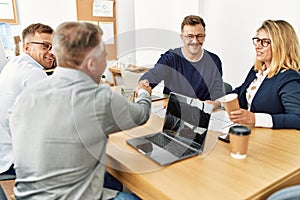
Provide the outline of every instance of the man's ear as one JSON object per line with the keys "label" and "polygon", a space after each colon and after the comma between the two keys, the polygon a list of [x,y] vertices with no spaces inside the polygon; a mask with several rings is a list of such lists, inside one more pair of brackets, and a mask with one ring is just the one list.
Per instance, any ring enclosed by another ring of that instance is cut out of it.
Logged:
{"label": "man's ear", "polygon": [[30,44],[26,43],[23,43],[23,51],[26,53],[30,52],[30,48],[31,48]]}
{"label": "man's ear", "polygon": [[183,43],[184,41],[183,34],[180,34],[180,38]]}
{"label": "man's ear", "polygon": [[88,58],[87,63],[87,67],[89,71],[92,71],[94,67],[94,60],[91,56],[91,58]]}

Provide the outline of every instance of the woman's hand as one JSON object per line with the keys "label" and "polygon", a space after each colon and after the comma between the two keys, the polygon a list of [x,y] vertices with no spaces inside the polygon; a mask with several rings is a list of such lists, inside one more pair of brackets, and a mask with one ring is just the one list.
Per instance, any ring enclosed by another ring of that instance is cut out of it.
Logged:
{"label": "woman's hand", "polygon": [[255,124],[255,114],[249,111],[244,109],[239,109],[241,110],[233,111],[229,114],[229,116],[230,120],[235,123],[240,124],[242,124],[250,126],[254,126]]}

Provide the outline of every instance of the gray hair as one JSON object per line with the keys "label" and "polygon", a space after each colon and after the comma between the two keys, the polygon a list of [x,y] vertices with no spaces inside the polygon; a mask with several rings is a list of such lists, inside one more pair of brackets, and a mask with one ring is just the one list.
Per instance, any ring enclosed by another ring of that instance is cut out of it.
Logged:
{"label": "gray hair", "polygon": [[[53,51],[59,66],[71,68],[75,68],[81,65],[86,56],[97,46],[102,42],[101,37],[103,33],[99,26],[90,23],[84,22],[65,22],[58,26],[54,33],[53,40]],[[103,51],[103,48],[100,49]]]}

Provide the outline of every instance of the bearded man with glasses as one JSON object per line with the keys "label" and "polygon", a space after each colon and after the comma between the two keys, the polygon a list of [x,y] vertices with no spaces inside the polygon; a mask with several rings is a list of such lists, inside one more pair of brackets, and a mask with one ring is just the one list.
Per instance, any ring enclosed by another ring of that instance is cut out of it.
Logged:
{"label": "bearded man with glasses", "polygon": [[210,100],[214,104],[214,108],[220,107],[220,102],[213,101],[224,95],[222,73],[222,64],[220,59],[217,55],[206,50],[203,47],[206,35],[205,30],[205,25],[204,21],[201,17],[193,15],[185,17],[181,25],[181,34],[180,36],[183,46],[179,48],[171,49],[162,55],[154,67],[142,76],[140,80],[148,79],[152,88],[159,84],[162,81],[164,81],[164,93],[168,95],[171,91],[191,97],[198,98],[201,100]]}
{"label": "bearded man with glasses", "polygon": [[8,62],[1,72],[0,77],[0,150],[0,177],[13,177],[15,173],[13,166],[13,161],[11,135],[9,129],[8,120],[7,118],[9,109],[14,102],[17,96],[27,87],[38,81],[47,77],[47,75],[44,69],[48,69],[52,67],[54,62],[54,56],[51,51],[52,45],[52,36],[53,30],[50,26],[38,23],[36,24],[32,24],[25,28],[22,33],[23,47],[23,53]]}

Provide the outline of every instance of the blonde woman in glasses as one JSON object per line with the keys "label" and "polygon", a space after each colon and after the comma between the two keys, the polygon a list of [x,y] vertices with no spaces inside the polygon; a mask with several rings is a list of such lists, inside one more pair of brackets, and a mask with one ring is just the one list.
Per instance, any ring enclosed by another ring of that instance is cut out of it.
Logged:
{"label": "blonde woman in glasses", "polygon": [[283,20],[266,20],[257,31],[257,35],[252,39],[256,52],[256,58],[254,66],[251,69],[242,85],[234,90],[233,93],[237,93],[241,109],[230,114],[230,118],[233,122],[252,126],[279,129],[283,128],[288,129],[300,129],[300,76],[299,72],[300,66],[300,51],[299,42],[295,31],[289,23]]}

